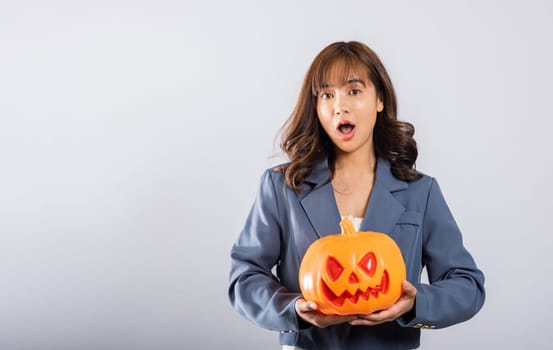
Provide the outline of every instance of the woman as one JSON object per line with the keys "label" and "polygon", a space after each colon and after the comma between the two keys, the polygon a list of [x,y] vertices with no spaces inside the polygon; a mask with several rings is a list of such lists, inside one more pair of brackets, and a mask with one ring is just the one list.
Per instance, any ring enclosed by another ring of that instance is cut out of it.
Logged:
{"label": "woman", "polygon": [[[359,42],[337,42],[328,46],[319,53],[308,70],[295,108],[284,128],[281,146],[290,162],[266,171],[262,178],[258,194],[244,227],[232,249],[229,295],[232,304],[240,314],[261,327],[280,331],[280,343],[288,349],[411,349],[419,347],[420,328],[441,328],[469,319],[482,307],[485,295],[483,275],[462,243],[462,236],[435,180],[413,169],[417,155],[413,125],[397,120],[395,93],[390,79],[381,61],[371,49]],[[309,245],[319,237],[340,232],[339,222],[342,217],[352,217],[359,230],[385,232],[396,241],[402,252],[407,267],[407,280],[403,282],[403,295],[390,309],[369,314],[342,316],[325,315],[317,311],[317,305],[301,297],[298,279],[299,264]],[[429,284],[420,283],[422,268],[427,268]]]}

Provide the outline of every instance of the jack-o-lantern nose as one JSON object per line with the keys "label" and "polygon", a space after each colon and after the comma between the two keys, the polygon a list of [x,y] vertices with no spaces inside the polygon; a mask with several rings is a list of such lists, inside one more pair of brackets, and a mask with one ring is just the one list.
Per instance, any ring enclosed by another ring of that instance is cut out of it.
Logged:
{"label": "jack-o-lantern nose", "polygon": [[359,283],[359,279],[355,273],[353,272],[349,275],[348,281],[350,284],[354,284]]}

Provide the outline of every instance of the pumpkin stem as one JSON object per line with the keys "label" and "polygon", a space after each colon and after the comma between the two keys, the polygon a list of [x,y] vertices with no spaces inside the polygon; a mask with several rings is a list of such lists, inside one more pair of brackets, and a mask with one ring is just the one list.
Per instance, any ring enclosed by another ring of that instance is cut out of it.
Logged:
{"label": "pumpkin stem", "polygon": [[342,230],[342,235],[347,236],[353,237],[357,237],[358,233],[355,229],[352,222],[351,221],[347,216],[340,221],[340,226]]}

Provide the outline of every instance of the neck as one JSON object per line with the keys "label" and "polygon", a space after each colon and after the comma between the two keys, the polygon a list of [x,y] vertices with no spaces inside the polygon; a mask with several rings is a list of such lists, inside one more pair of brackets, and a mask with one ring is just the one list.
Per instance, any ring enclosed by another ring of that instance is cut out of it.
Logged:
{"label": "neck", "polygon": [[335,171],[344,174],[359,175],[363,175],[374,174],[375,169],[376,165],[376,157],[374,151],[366,152],[361,152],[347,153],[341,152],[337,150],[335,162]]}

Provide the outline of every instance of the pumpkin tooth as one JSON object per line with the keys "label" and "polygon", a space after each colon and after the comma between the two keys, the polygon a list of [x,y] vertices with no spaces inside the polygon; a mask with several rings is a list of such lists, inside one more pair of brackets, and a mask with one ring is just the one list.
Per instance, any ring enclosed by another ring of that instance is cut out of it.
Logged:
{"label": "pumpkin tooth", "polygon": [[357,291],[356,293],[352,295],[348,292],[345,292],[349,295],[345,297],[347,298],[351,302],[355,304],[358,300],[360,296],[360,291]]}
{"label": "pumpkin tooth", "polygon": [[372,290],[369,286],[366,291],[363,294],[362,292],[361,298],[365,300],[365,301],[369,299],[369,296]]}
{"label": "pumpkin tooth", "polygon": [[389,286],[389,276],[387,270],[384,270],[383,276],[381,282],[379,286],[381,288],[379,288],[382,293],[387,293]]}

